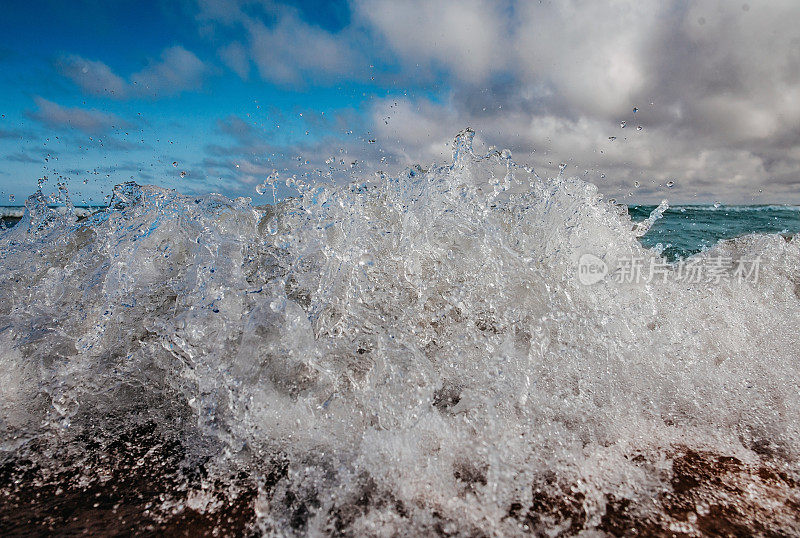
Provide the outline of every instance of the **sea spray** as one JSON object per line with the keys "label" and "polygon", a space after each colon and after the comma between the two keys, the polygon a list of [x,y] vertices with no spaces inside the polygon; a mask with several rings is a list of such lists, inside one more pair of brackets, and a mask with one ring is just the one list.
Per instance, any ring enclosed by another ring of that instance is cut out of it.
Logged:
{"label": "sea spray", "polygon": [[[799,531],[792,505],[800,455],[799,324],[800,243],[774,235],[747,236],[696,256],[760,257],[757,282],[728,280],[714,284],[658,281],[580,283],[577,271],[580,257],[588,253],[609,266],[626,259],[662,263],[659,253],[642,247],[629,217],[601,198],[595,186],[573,178],[543,179],[499,151],[476,156],[468,130],[456,137],[451,165],[409,169],[394,178],[381,173],[347,185],[298,185],[299,197],[262,209],[217,195],[184,196],[170,190],[130,183],[116,187],[109,207],[82,221],[52,210],[37,193],[28,200],[23,222],[0,235],[0,423],[5,470],[33,466],[42,485],[51,477],[70,477],[68,486],[90,488],[114,475],[105,462],[137,453],[133,468],[172,469],[146,513],[161,522],[182,513],[212,514],[244,503],[256,532],[330,534],[519,534],[531,531],[570,534],[634,522],[642,529],[698,529],[718,505],[734,506],[751,529],[766,522],[790,532]],[[691,508],[694,520],[668,503],[683,485],[678,478],[720,457],[736,460],[739,478],[754,468],[747,499],[720,493]],[[781,479],[759,478],[760,468]],[[146,454],[166,454],[153,464]]]}
{"label": "sea spray", "polygon": [[655,222],[662,217],[664,213],[669,207],[668,200],[663,200],[650,214],[646,219],[636,224],[633,230],[636,237],[642,237],[650,230]]}

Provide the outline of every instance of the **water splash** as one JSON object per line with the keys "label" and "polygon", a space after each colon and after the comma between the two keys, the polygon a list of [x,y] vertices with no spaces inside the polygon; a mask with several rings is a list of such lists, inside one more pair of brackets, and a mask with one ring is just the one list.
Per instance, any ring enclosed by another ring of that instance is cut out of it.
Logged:
{"label": "water splash", "polygon": [[635,224],[633,229],[635,237],[642,237],[648,232],[656,221],[662,217],[664,212],[669,208],[669,204],[667,200],[663,200],[650,214],[646,219],[641,222]]}
{"label": "water splash", "polygon": [[[0,236],[0,388],[0,424],[4,462],[26,457],[55,476],[68,465],[89,466],[123,438],[135,450],[153,436],[181,447],[175,490],[153,510],[213,512],[241,497],[251,499],[258,531],[278,533],[483,533],[562,532],[607,529],[623,503],[636,518],[672,523],[676,515],[650,500],[673,488],[670,462],[695,461],[690,454],[721,454],[751,466],[766,465],[791,474],[800,456],[798,366],[798,239],[751,235],[697,256],[762,256],[759,283],[724,282],[715,287],[669,282],[583,286],[576,277],[577,260],[587,252],[608,265],[619,259],[662,260],[636,240],[668,207],[664,202],[636,230],[627,215],[603,200],[594,186],[574,178],[542,179],[497,150],[477,156],[471,144],[475,133],[467,128],[456,137],[449,166],[411,167],[395,178],[381,173],[339,187],[293,183],[299,197],[262,209],[217,195],[190,197],[165,189],[128,183],[115,188],[108,208],[82,221],[50,210],[40,192],[29,198],[23,223]],[[769,490],[753,490],[759,506],[772,506]],[[793,516],[781,508],[775,516],[790,531]]]}

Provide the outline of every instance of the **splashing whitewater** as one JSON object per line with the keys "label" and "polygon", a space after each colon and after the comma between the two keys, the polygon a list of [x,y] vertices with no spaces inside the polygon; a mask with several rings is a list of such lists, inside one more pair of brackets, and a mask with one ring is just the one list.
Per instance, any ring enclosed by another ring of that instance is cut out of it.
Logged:
{"label": "splashing whitewater", "polygon": [[[455,140],[451,165],[409,169],[396,178],[381,174],[344,186],[301,186],[299,197],[263,209],[218,195],[189,197],[156,186],[118,185],[109,208],[84,219],[49,209],[40,193],[28,199],[22,222],[0,236],[0,476],[6,500],[25,497],[14,481],[24,474],[35,487],[87,492],[144,468],[134,490],[155,479],[157,492],[142,510],[157,526],[183,513],[212,514],[240,505],[251,531],[269,533],[306,533],[575,534],[588,528],[622,533],[628,525],[695,534],[725,506],[741,511],[745,529],[769,524],[788,533],[800,531],[796,514],[800,452],[800,298],[800,240],[759,234],[725,242],[703,254],[758,255],[763,259],[758,283],[724,282],[714,286],[669,282],[584,286],[576,280],[576,260],[587,251],[608,262],[626,257],[659,258],[636,240],[642,231],[591,185],[573,178],[544,179],[514,163],[509,152],[475,155],[469,130]],[[692,467],[747,484],[748,497],[700,489]],[[669,504],[683,491],[698,495],[689,505]],[[124,511],[124,491],[112,513],[141,517]],[[696,486],[679,481],[683,468]]]}

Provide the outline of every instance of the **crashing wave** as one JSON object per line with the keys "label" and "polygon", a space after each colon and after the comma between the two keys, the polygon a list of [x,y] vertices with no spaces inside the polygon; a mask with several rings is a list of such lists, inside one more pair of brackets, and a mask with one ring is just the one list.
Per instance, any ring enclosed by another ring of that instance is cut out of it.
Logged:
{"label": "crashing wave", "polygon": [[269,533],[376,534],[575,534],[585,530],[701,533],[731,517],[753,532],[765,525],[796,533],[800,450],[800,333],[800,240],[760,234],[723,243],[696,258],[760,256],[758,282],[725,281],[713,286],[671,280],[584,286],[575,275],[579,258],[588,253],[610,265],[619,259],[662,260],[636,240],[640,231],[590,184],[571,178],[544,179],[513,162],[509,152],[475,155],[468,130],[456,138],[452,164],[390,176],[381,173],[350,185],[301,185],[299,197],[263,209],[218,195],[184,196],[170,190],[130,183],[116,187],[109,207],[79,222],[73,213],[52,210],[40,194],[30,197],[21,223],[0,235],[0,479],[8,522],[27,498],[21,480],[76,504],[93,491],[120,526],[144,517],[163,530],[177,520]]}

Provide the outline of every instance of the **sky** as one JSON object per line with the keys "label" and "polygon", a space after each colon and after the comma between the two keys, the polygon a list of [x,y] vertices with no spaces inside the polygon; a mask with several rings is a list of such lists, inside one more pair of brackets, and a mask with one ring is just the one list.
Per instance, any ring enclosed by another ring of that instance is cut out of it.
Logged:
{"label": "sky", "polygon": [[76,204],[103,204],[115,184],[130,181],[173,188],[188,195],[215,192],[271,203],[273,190],[256,187],[275,180],[345,181],[381,171],[396,175],[409,165],[447,164],[454,135],[466,126],[475,129],[478,150],[510,149],[516,162],[532,165],[542,177],[562,173],[595,183],[606,196],[630,203],[653,203],[665,198],[675,203],[800,203],[800,3],[795,0],[748,1],[724,0],[537,1],[437,0],[349,0],[286,2],[263,0],[147,0],[69,1],[6,0],[0,7],[0,204],[20,204],[40,186],[49,194],[64,182]]}

